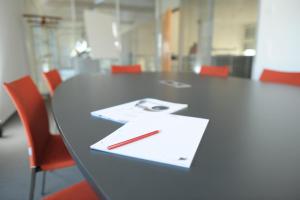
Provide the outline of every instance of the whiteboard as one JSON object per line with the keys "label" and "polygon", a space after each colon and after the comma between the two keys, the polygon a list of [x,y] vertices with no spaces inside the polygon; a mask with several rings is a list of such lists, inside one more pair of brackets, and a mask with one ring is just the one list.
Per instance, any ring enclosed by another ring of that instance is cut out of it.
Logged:
{"label": "whiteboard", "polygon": [[120,44],[118,38],[118,32],[117,25],[115,22],[115,17],[111,15],[97,11],[91,10],[84,10],[84,17],[85,29],[87,37],[88,42],[91,48],[91,57],[94,59],[101,59],[105,58],[110,59],[119,58],[120,52]]}

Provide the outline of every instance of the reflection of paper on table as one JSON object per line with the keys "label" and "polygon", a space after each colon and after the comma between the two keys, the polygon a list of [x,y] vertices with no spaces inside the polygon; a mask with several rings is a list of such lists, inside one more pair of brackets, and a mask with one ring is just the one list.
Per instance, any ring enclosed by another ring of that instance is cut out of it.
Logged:
{"label": "reflection of paper on table", "polygon": [[[209,120],[207,119],[190,117],[175,115],[165,115],[154,113],[150,114],[146,114],[126,124],[111,134],[90,147],[92,149],[127,156],[147,160],[168,164],[189,168],[199,145]],[[107,147],[113,144],[118,143],[155,130],[160,130],[160,133],[157,134],[112,150],[108,150]]]}
{"label": "reflection of paper on table", "polygon": [[191,86],[191,85],[184,83],[176,81],[170,80],[160,80],[161,85],[162,84],[176,88],[190,88]]}
{"label": "reflection of paper on table", "polygon": [[176,112],[185,108],[189,106],[186,104],[181,104],[158,100],[156,99],[146,98],[139,100],[135,101],[104,109],[92,112],[91,113],[92,116],[98,117],[114,121],[121,123],[126,123],[138,117],[143,114],[150,113],[161,113],[168,114]]}

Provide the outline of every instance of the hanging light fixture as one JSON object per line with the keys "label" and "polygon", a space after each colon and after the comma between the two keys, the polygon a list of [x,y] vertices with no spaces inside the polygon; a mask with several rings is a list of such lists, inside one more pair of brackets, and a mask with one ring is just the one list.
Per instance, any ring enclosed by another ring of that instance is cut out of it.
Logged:
{"label": "hanging light fixture", "polygon": [[105,1],[103,0],[94,0],[94,4],[98,5],[99,4],[103,3]]}

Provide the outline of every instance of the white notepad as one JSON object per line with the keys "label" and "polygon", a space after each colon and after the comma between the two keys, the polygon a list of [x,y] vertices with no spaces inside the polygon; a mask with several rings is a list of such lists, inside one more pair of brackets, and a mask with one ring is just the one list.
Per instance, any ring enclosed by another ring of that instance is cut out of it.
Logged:
{"label": "white notepad", "polygon": [[188,107],[188,105],[186,104],[175,103],[156,99],[148,98],[144,98],[146,99],[142,99],[135,101],[123,104],[108,108],[96,111],[91,112],[92,117],[93,116],[98,117],[114,121],[125,124],[126,123],[130,121],[135,119],[144,114],[151,113],[159,113],[168,114],[173,113]]}
{"label": "white notepad", "polygon": [[[209,121],[208,119],[189,117],[170,114],[169,115],[155,114],[148,114],[142,116],[137,119],[126,124],[108,136],[89,147],[92,149],[126,156],[143,159],[168,164],[188,168],[190,168],[193,159]],[[110,150],[106,147],[153,131],[160,130],[160,133],[151,136],[135,142]]]}

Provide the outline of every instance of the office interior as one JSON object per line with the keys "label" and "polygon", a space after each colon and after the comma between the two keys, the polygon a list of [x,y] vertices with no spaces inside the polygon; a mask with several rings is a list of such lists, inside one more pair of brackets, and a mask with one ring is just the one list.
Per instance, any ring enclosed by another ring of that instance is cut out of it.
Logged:
{"label": "office interior", "polygon": [[[268,69],[280,72],[295,73],[300,73],[299,38],[300,32],[299,13],[300,1],[294,0],[138,0],[0,0],[0,122],[1,126],[0,149],[0,199],[27,199],[30,182],[30,174],[28,152],[25,131],[12,100],[3,87],[3,83],[11,82],[27,75],[30,76],[44,100],[47,107],[50,123],[50,129],[55,132],[59,132],[52,110],[52,96],[42,74],[52,70],[58,71],[64,83],[79,76],[89,76],[93,78],[97,76],[111,76],[111,66],[116,65],[121,66],[139,65],[143,74],[200,74],[202,66],[227,66],[229,71],[228,79],[240,79],[258,84],[264,70]],[[34,199],[41,199],[45,196],[67,187],[85,178],[81,171],[78,167],[74,166],[57,172],[51,172],[47,174],[46,193],[41,195],[43,175],[37,174]],[[297,85],[284,87],[294,87],[300,90]],[[272,199],[269,195],[264,199]],[[112,79],[119,79],[118,75]],[[258,199],[263,199],[261,195]]]}

